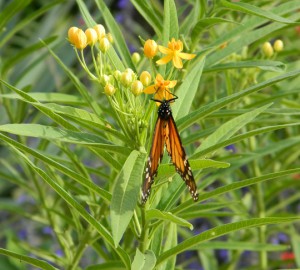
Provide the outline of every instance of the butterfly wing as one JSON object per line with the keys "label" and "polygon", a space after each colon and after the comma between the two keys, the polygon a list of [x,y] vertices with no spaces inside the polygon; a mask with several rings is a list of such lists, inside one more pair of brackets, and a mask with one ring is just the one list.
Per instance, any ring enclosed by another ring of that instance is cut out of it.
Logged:
{"label": "butterfly wing", "polygon": [[185,182],[188,187],[191,194],[195,202],[198,200],[198,196],[197,187],[193,175],[191,168],[184,149],[174,120],[172,114],[171,114],[167,122],[167,124],[164,130],[165,134],[164,133],[166,148],[168,153],[177,171]]}
{"label": "butterfly wing", "polygon": [[153,139],[149,157],[148,157],[146,169],[145,174],[145,178],[142,191],[142,203],[144,204],[147,200],[150,194],[151,188],[152,183],[153,185],[154,178],[157,174],[158,167],[163,155],[164,147],[164,129],[165,121],[159,117],[158,116],[156,123],[154,131]]}

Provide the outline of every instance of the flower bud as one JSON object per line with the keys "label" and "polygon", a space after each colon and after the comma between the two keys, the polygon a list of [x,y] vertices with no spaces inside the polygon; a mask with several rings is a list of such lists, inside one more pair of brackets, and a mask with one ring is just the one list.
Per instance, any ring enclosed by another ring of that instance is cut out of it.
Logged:
{"label": "flower bud", "polygon": [[265,42],[263,45],[262,49],[264,54],[268,57],[271,57],[273,55],[274,51],[272,45],[271,46],[270,42]]}
{"label": "flower bud", "polygon": [[82,29],[78,29],[76,33],[75,34],[75,44],[74,44],[77,49],[83,50],[87,45],[87,38],[85,34]]}
{"label": "flower bud", "polygon": [[131,86],[131,92],[136,96],[140,95],[143,91],[143,83],[142,85],[141,81],[137,80],[133,82]]}
{"label": "flower bud", "polygon": [[147,71],[143,71],[140,76],[140,80],[145,87],[149,85],[151,81],[151,76],[149,72]]}
{"label": "flower bud", "polygon": [[101,51],[104,53],[106,53],[109,48],[110,48],[110,44],[109,40],[105,37],[101,39],[100,42],[99,46]]}
{"label": "flower bud", "polygon": [[92,28],[88,28],[85,32],[86,38],[87,36],[87,41],[88,45],[92,46],[96,45],[95,44],[98,40],[98,36],[96,30],[95,30]]}
{"label": "flower bud", "polygon": [[112,45],[114,41],[112,34],[111,36],[111,33],[108,33],[107,32],[106,37],[109,41]]}
{"label": "flower bud", "polygon": [[141,57],[139,53],[135,52],[134,52],[131,57],[133,62],[135,65],[139,63],[141,59]]}
{"label": "flower bud", "polygon": [[283,40],[278,40],[280,39],[276,40],[273,46],[273,47],[275,51],[275,52],[279,52],[283,50],[284,45],[282,41]]}
{"label": "flower bud", "polygon": [[151,59],[157,54],[158,48],[157,43],[153,40],[148,39],[145,43],[144,46],[144,53],[147,58],[151,58]]}
{"label": "flower bud", "polygon": [[98,38],[99,42],[104,36],[105,38],[105,29],[103,25],[99,24],[95,25],[93,28],[97,33]]}
{"label": "flower bud", "polygon": [[104,90],[105,94],[109,96],[115,95],[114,94],[116,90],[116,88],[111,84],[109,83],[105,85]]}
{"label": "flower bud", "polygon": [[75,45],[76,34],[79,29],[80,28],[75,27],[71,27],[70,29],[69,27],[68,34],[68,38],[71,44]]}
{"label": "flower bud", "polygon": [[117,81],[120,81],[122,73],[118,70],[115,70],[113,74],[113,75]]}
{"label": "flower bud", "polygon": [[126,71],[124,71],[121,76],[121,84],[126,87],[130,86],[133,80],[132,78],[132,74],[130,72]]}
{"label": "flower bud", "polygon": [[105,74],[101,77],[100,82],[104,87],[106,84],[108,84],[108,83],[110,79],[111,78],[107,75]]}

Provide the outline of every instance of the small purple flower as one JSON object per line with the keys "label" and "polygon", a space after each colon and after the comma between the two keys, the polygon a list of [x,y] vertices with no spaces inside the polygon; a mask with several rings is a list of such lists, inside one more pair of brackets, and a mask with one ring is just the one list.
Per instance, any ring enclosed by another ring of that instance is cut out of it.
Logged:
{"label": "small purple flower", "polygon": [[127,0],[119,0],[117,6],[119,9],[123,9],[126,8],[127,5],[131,3]]}
{"label": "small purple flower", "polygon": [[26,240],[27,238],[27,234],[28,236],[27,231],[27,230],[23,228],[24,229],[20,229],[18,232],[18,236],[20,240]]}
{"label": "small purple flower", "polygon": [[116,22],[120,23],[120,24],[124,22],[124,15],[120,13],[117,13],[115,16],[115,18]]}
{"label": "small purple flower", "polygon": [[55,252],[55,254],[59,257],[63,257],[64,255],[63,251],[61,249],[57,249]]}
{"label": "small purple flower", "polygon": [[49,226],[45,226],[45,228],[44,226],[42,230],[43,234],[48,235],[52,235],[53,231],[51,227]]}
{"label": "small purple flower", "polygon": [[228,152],[229,151],[233,153],[236,153],[237,151],[237,150],[234,144],[230,144],[232,145],[225,146],[225,148]]}
{"label": "small purple flower", "polygon": [[220,263],[224,264],[222,263],[227,263],[229,260],[229,255],[228,250],[224,249],[220,249],[222,250],[217,250],[216,253],[217,257],[220,262]]}

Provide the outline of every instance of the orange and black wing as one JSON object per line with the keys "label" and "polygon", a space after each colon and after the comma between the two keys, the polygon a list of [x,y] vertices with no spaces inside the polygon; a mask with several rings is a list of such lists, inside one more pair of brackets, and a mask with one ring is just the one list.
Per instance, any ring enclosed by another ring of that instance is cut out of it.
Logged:
{"label": "orange and black wing", "polygon": [[174,120],[171,113],[168,119],[167,124],[164,130],[165,134],[164,133],[165,138],[166,148],[169,155],[177,171],[185,182],[188,187],[194,201],[198,201],[198,196],[197,187],[193,175],[191,168],[184,149]]}
{"label": "orange and black wing", "polygon": [[153,185],[154,178],[157,174],[158,167],[162,158],[164,149],[164,127],[165,121],[162,119],[158,117],[156,123],[154,131],[153,139],[149,157],[148,156],[147,164],[145,172],[145,178],[142,191],[142,203],[144,204],[147,200],[150,194],[151,188],[152,183]]}

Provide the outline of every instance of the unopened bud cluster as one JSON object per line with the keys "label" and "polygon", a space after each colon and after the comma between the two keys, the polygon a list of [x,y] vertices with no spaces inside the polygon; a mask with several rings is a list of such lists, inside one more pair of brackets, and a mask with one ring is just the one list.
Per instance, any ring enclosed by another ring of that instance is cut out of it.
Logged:
{"label": "unopened bud cluster", "polygon": [[278,39],[274,43],[272,47],[272,44],[269,42],[265,42],[262,47],[262,51],[265,56],[269,58],[273,56],[276,51],[277,53],[282,51],[284,47],[283,41]]}
{"label": "unopened bud cluster", "polygon": [[75,27],[71,27],[68,32],[68,38],[70,43],[76,48],[80,50],[82,50],[89,46],[94,47],[98,42],[100,50],[104,53],[110,48],[111,43],[113,43],[113,39],[110,33],[105,34],[107,33],[103,25],[99,24],[98,24],[93,27],[94,28],[89,28],[84,31],[82,29]]}

